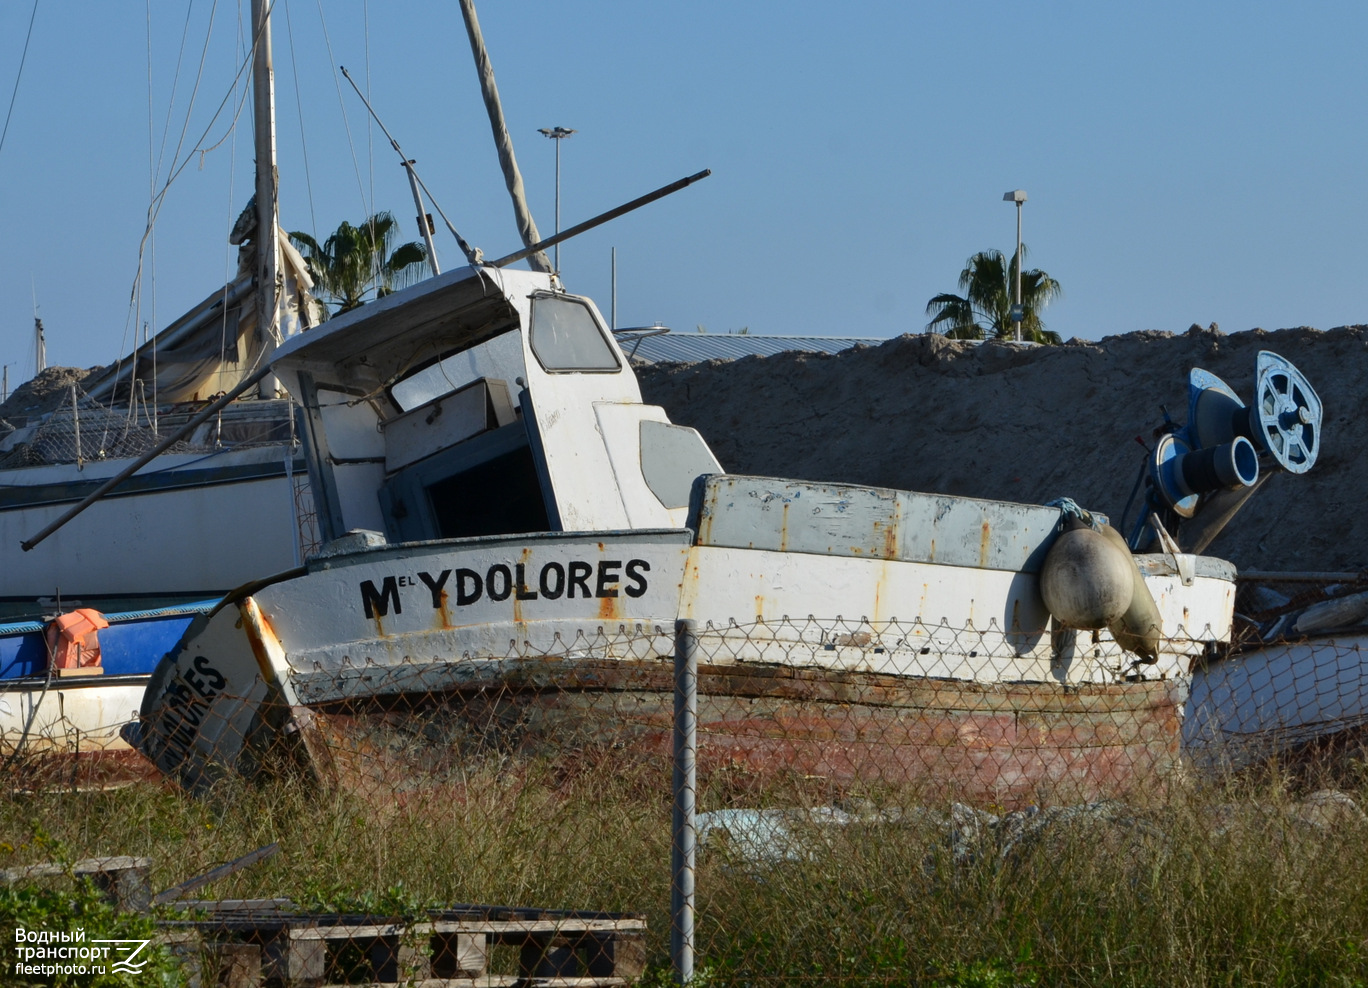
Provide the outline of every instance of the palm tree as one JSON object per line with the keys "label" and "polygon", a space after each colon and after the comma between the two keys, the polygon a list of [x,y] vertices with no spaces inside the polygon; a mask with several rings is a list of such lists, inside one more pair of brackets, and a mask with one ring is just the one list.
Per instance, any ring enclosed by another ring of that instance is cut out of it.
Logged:
{"label": "palm tree", "polygon": [[[926,312],[933,317],[927,325],[927,331],[943,330],[947,337],[961,339],[1014,339],[1015,327],[1010,318],[1015,291],[1015,282],[1018,260],[1014,255],[1009,264],[1001,251],[989,250],[971,256],[959,277],[959,286],[964,295],[940,294],[928,301]],[[1021,327],[1022,340],[1046,344],[1058,344],[1063,341],[1058,333],[1046,330],[1038,312],[1063,294],[1059,283],[1040,270],[1022,271],[1022,298],[1024,317]]]}
{"label": "palm tree", "polygon": [[391,213],[381,212],[370,217],[357,227],[343,221],[321,246],[311,235],[293,231],[288,235],[303,254],[318,293],[330,296],[325,300],[337,307],[337,312],[345,312],[364,304],[366,294],[374,289],[376,299],[417,279],[420,274],[419,267],[428,257],[423,243],[409,242],[390,250],[399,228]]}

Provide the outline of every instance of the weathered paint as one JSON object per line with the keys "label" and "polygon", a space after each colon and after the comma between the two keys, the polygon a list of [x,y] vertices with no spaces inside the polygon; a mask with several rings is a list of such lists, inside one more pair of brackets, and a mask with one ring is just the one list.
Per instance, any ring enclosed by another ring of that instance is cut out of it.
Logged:
{"label": "weathered paint", "polygon": [[[278,735],[285,718],[293,718],[299,738],[285,750],[295,760],[302,746],[320,777],[361,773],[359,752],[335,757],[333,735],[374,700],[404,696],[404,706],[455,703],[472,691],[519,692],[527,717],[574,709],[589,717],[594,699],[574,692],[613,690],[621,675],[639,681],[643,647],[668,656],[675,616],[691,616],[721,640],[714,656],[734,663],[716,682],[769,684],[783,697],[796,678],[811,694],[850,676],[873,677],[883,691],[876,705],[901,709],[896,688],[915,694],[917,715],[873,713],[858,690],[846,692],[840,716],[888,729],[897,746],[943,745],[975,752],[987,745],[1005,759],[992,772],[1005,792],[1040,786],[1040,776],[1019,764],[1022,748],[1063,741],[1074,728],[1083,732],[1076,752],[1036,756],[1072,779],[1117,771],[1111,737],[1143,730],[1146,745],[1176,746],[1176,714],[1138,713],[1118,697],[1180,696],[1183,687],[1165,666],[1138,670],[1152,682],[1118,685],[1137,669],[1123,667],[1115,643],[1100,642],[1086,655],[1056,641],[1033,574],[879,558],[692,545],[687,531],[621,533],[611,537],[515,536],[372,548],[314,561],[306,575],[262,587],[191,636],[143,707],[144,717],[176,736],[177,669],[199,656],[232,683],[199,719],[196,742],[160,759],[195,789],[214,777],[215,766],[256,766],[249,750]],[[842,762],[842,736],[833,710],[774,708],[773,717],[795,736],[782,742],[745,733],[733,746],[739,764],[763,763],[781,751],[817,773]],[[1202,575],[1187,588],[1160,565],[1147,566],[1166,617],[1192,599],[1229,633],[1229,582]],[[762,624],[730,630],[737,600],[751,600]],[[1140,718],[1129,728],[1085,700],[1094,688],[1113,698],[1118,720]],[[345,701],[348,716],[315,722],[301,717],[302,705],[320,711]],[[1100,718],[1069,728],[1060,710],[1083,706]],[[1016,697],[1010,709],[979,710],[995,690]],[[1174,660],[1204,642],[1180,638]],[[644,709],[667,700],[639,696],[631,702]],[[885,766],[863,741],[860,757]],[[751,698],[763,708],[777,697],[761,692]],[[823,737],[836,746],[827,754],[814,753]],[[863,600],[871,613],[841,612]],[[950,706],[919,706],[932,694]],[[1022,695],[1022,680],[1043,684]],[[939,694],[938,679],[957,683]],[[387,723],[399,715],[385,702]],[[981,697],[966,715],[967,696]]]}
{"label": "weathered paint", "polygon": [[1061,519],[1057,508],[865,487],[734,475],[711,476],[705,480],[698,526],[698,542],[703,545],[878,558],[1020,572],[1037,573]]}
{"label": "weathered paint", "polygon": [[[736,613],[735,601],[763,599],[762,619],[772,622],[816,616],[866,622],[898,621],[906,624],[960,630],[975,628],[958,653],[953,647],[925,657],[885,655],[871,658],[881,671],[902,675],[944,676],[985,681],[1049,678],[1050,654],[1049,618],[1032,575],[902,561],[695,545],[691,550],[679,606],[680,616],[724,626]],[[980,597],[998,602],[989,613],[977,602]],[[973,653],[987,651],[995,657],[992,663]]]}
{"label": "weathered paint", "polygon": [[[984,684],[910,679],[860,672],[707,664],[699,668],[699,764],[715,780],[762,787],[787,780],[843,787],[854,782],[911,788],[924,798],[954,798],[1015,808],[1028,804],[1116,797],[1162,780],[1178,764],[1177,709],[1173,683],[1067,689],[1057,684]],[[460,685],[421,697],[401,711],[377,700],[377,692],[354,693],[349,701],[320,702],[315,709],[337,760],[349,766],[352,787],[419,788],[460,780],[469,761],[496,752],[512,758],[563,758],[574,750],[598,771],[669,760],[673,670],[666,655],[654,659],[626,661],[529,659],[466,669]],[[434,744],[398,763],[399,746],[385,739],[418,736],[423,731]]]}
{"label": "weathered paint", "polygon": [[49,754],[129,750],[119,733],[123,726],[136,718],[143,691],[148,679],[147,675],[97,676],[56,679],[48,687],[44,676],[5,681],[0,691],[0,758],[7,757],[22,741],[25,752]]}

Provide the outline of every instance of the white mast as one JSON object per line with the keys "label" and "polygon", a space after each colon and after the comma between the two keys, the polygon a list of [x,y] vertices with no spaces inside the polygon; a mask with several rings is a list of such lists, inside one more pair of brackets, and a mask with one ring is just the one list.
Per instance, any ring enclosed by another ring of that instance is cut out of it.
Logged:
{"label": "white mast", "polygon": [[[278,198],[274,107],[274,90],[269,17],[269,0],[254,0],[252,10],[253,35],[256,40],[253,74],[255,149],[256,249],[256,294],[259,337],[263,346],[263,361],[280,344],[278,276]],[[277,386],[274,375],[268,375],[260,382],[259,393],[264,398],[274,397]]]}
{"label": "white mast", "polygon": [[35,376],[47,368],[44,328],[41,319],[35,316]]}

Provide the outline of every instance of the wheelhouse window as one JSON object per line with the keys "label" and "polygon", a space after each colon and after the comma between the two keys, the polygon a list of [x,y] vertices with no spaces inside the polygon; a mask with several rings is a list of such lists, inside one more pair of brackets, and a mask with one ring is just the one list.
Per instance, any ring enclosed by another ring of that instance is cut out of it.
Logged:
{"label": "wheelhouse window", "polygon": [[389,388],[390,397],[401,410],[407,412],[436,398],[460,389],[481,378],[513,381],[524,373],[521,344],[515,332],[507,331],[476,346],[421,363]]}
{"label": "wheelhouse window", "polygon": [[553,295],[538,295],[533,298],[530,338],[531,349],[546,372],[615,372],[621,370],[618,358],[588,306],[576,299]]}

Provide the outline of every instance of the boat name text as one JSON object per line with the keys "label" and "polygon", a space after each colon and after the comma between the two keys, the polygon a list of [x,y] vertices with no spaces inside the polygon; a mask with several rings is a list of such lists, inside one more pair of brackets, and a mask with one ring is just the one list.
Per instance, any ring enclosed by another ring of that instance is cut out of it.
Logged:
{"label": "boat name text", "polygon": [[180,669],[179,673],[164,690],[166,706],[159,721],[158,740],[164,752],[177,761],[185,760],[192,746],[195,730],[209,711],[211,701],[227,687],[226,678],[211,664],[205,655],[194,656],[192,663]]}
{"label": "boat name text", "polygon": [[634,598],[642,597],[648,590],[649,561],[631,558],[625,562],[618,560],[548,562],[534,575],[529,574],[526,564],[495,563],[483,574],[468,568],[445,569],[438,573],[419,572],[416,576],[385,576],[378,586],[371,580],[362,581],[359,586],[365,617],[372,618],[402,613],[401,588],[423,586],[430,594],[433,609],[444,607],[453,596],[457,606],[469,606],[485,598],[497,602],[513,597],[520,601],[540,599],[611,598],[622,594]]}

